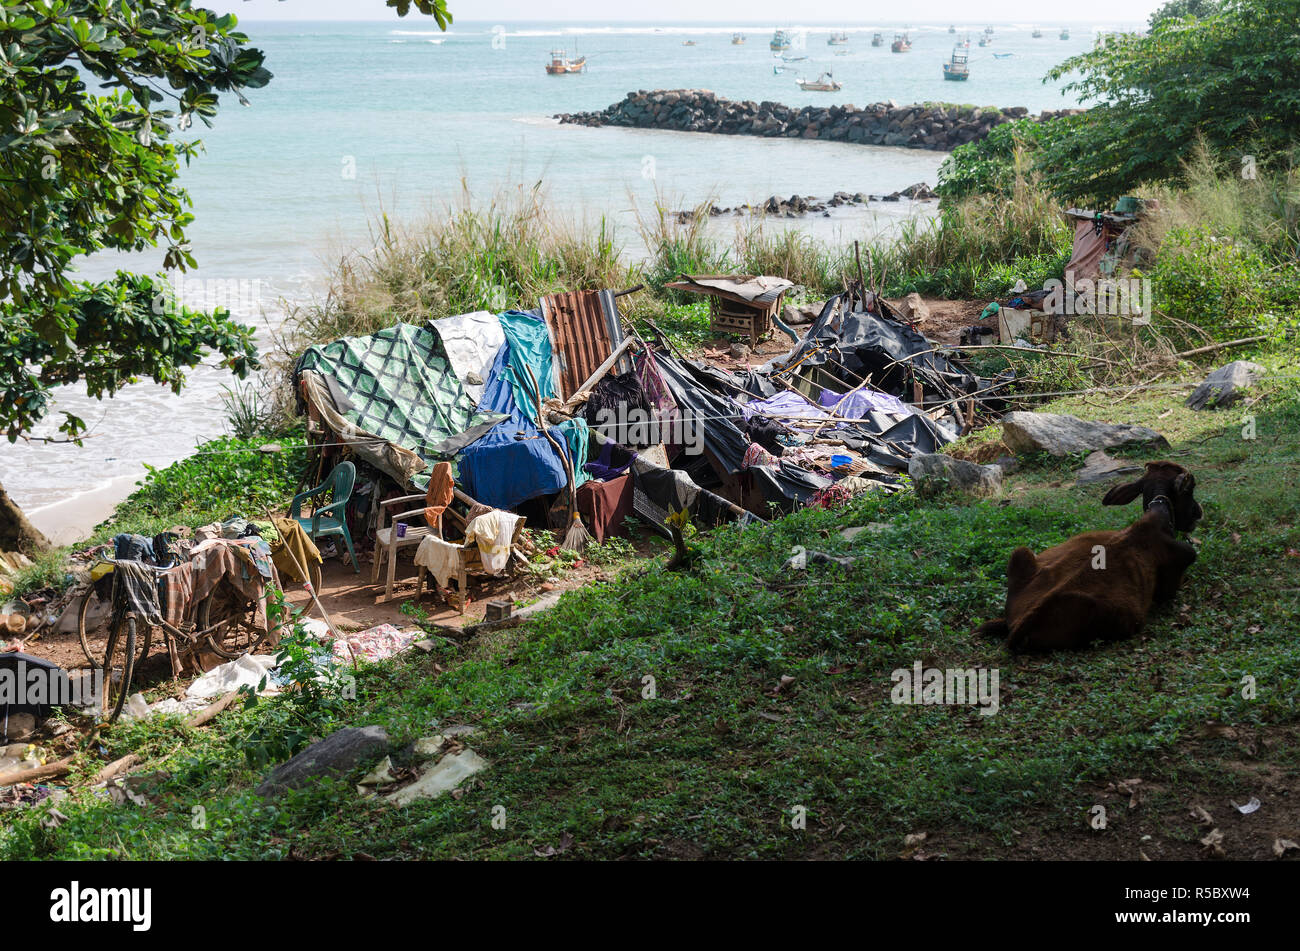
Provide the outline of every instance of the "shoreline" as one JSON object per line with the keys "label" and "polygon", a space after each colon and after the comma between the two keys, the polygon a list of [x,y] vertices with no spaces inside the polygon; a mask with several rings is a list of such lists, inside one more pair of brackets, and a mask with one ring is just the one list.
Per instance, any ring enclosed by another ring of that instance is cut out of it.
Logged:
{"label": "shoreline", "polygon": [[28,520],[56,546],[72,546],[84,541],[93,532],[94,528],[112,515],[118,504],[128,498],[142,477],[138,475],[122,475],[111,478],[105,483],[62,500],[51,503],[26,513]]}

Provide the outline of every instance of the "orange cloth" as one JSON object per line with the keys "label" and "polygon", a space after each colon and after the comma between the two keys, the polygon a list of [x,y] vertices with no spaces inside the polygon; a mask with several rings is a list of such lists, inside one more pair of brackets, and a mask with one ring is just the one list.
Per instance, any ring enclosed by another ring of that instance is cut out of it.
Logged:
{"label": "orange cloth", "polygon": [[426,506],[425,513],[427,524],[431,527],[435,526],[443,513],[453,500],[454,479],[452,475],[452,467],[450,462],[439,462],[433,467],[426,495]]}

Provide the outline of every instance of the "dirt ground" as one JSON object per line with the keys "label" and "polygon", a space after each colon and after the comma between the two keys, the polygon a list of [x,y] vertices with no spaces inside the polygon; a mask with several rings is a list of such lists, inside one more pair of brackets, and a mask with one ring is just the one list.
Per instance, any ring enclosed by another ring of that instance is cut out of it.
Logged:
{"label": "dirt ground", "polygon": [[[384,600],[384,578],[372,585],[373,564],[371,552],[359,552],[360,574],[337,558],[327,558],[322,566],[321,602],[340,631],[348,634],[388,623],[403,629],[415,625],[417,612],[403,613],[403,606],[412,602],[425,612],[425,620],[450,631],[482,620],[489,600],[511,600],[518,608],[548,593],[573,589],[608,578],[608,569],[583,560],[570,565],[553,577],[532,575],[517,566],[507,577],[470,576],[470,599],[462,616],[440,592],[428,590],[433,579],[427,577],[423,595],[415,600],[416,568],[411,559],[414,548],[404,551],[398,562],[397,581],[391,600]],[[90,666],[76,630],[64,633],[44,629],[25,642],[24,653],[51,661],[68,671]],[[147,658],[133,680],[140,690],[158,689],[171,680],[171,670],[161,630],[153,633]],[[305,588],[284,578],[286,598],[309,617],[320,617]],[[87,635],[90,651],[101,659],[107,647],[108,626],[105,622],[92,625]],[[639,556],[650,557],[664,550],[645,537],[632,542]],[[193,676],[179,678],[164,693],[180,697]],[[270,648],[262,645],[254,653],[268,653]],[[73,600],[71,611],[76,612],[80,597]]]}

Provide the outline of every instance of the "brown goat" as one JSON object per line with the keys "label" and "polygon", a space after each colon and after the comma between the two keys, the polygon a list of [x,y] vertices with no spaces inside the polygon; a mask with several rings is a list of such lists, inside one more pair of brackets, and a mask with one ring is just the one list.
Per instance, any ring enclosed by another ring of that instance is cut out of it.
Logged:
{"label": "brown goat", "polygon": [[1008,566],[1008,590],[1004,617],[982,624],[977,634],[1002,637],[1011,653],[1082,648],[1095,639],[1114,640],[1133,637],[1140,629],[1153,602],[1173,599],[1185,571],[1197,559],[1195,548],[1175,536],[1177,532],[1190,532],[1203,513],[1194,496],[1195,477],[1181,466],[1168,462],[1150,462],[1137,482],[1112,488],[1103,499],[1103,505],[1127,504],[1142,494],[1144,514],[1125,530],[1083,533],[1037,555],[1024,546],[1013,551]]}

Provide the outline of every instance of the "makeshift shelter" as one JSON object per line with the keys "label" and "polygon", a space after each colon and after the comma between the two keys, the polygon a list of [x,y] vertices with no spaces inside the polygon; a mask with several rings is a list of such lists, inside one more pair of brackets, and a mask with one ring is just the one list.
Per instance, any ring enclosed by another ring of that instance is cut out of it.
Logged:
{"label": "makeshift shelter", "polygon": [[1072,256],[1065,268],[1066,287],[1073,292],[1075,281],[1094,280],[1115,277],[1119,263],[1126,254],[1128,245],[1126,231],[1139,220],[1138,207],[1134,200],[1127,200],[1134,210],[1101,212],[1071,208],[1064,212],[1066,219],[1074,228]]}
{"label": "makeshift shelter", "polygon": [[294,368],[301,396],[314,411],[317,420],[364,459],[398,481],[423,487],[428,478],[420,475],[429,460],[440,459],[488,431],[503,418],[503,414],[479,413],[451,366],[439,337],[430,329],[401,323],[371,335],[345,338],[307,349]]}
{"label": "makeshift shelter", "polygon": [[[620,531],[629,513],[666,533],[665,519],[684,508],[702,529],[735,520],[757,525],[773,506],[787,510],[803,505],[831,504],[858,491],[893,488],[912,455],[932,452],[956,438],[965,421],[957,404],[971,405],[990,385],[935,347],[873,294],[854,289],[832,298],[790,351],[765,365],[736,372],[685,357],[649,322],[649,339],[623,325],[611,290],[548,295],[534,311],[474,312],[415,327],[403,323],[367,337],[347,338],[307,350],[296,368],[303,398],[319,432],[393,480],[401,491],[422,486],[428,464],[447,459],[454,467],[458,510],[448,509],[449,523],[464,530],[482,512],[522,507],[568,518],[571,503],[597,540]],[[704,275],[678,282],[714,298],[771,313],[791,284],[777,279]]]}

